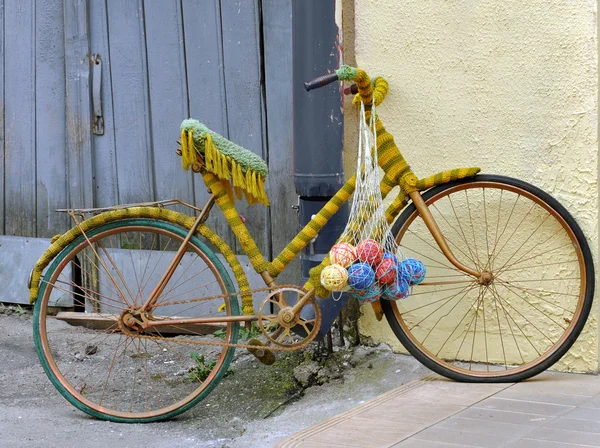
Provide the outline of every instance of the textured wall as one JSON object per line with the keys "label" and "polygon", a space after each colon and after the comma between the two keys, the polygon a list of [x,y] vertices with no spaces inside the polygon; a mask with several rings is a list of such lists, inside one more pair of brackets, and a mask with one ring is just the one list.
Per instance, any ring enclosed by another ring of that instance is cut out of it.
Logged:
{"label": "textured wall", "polygon": [[[523,179],[551,193],[571,211],[588,237],[596,263],[598,259],[598,178],[596,2],[589,0],[542,0],[493,2],[433,0],[355,0],[356,63],[373,75],[384,75],[390,83],[390,93],[379,112],[388,130],[394,134],[398,145],[419,177],[458,166],[481,166],[483,172],[503,174]],[[596,302],[588,324],[578,342],[557,367],[565,370],[596,371],[598,367],[598,306]],[[375,322],[369,307],[363,307],[362,332],[376,341],[384,341],[401,350],[386,323]],[[346,161],[355,159],[355,144],[347,145]]]}

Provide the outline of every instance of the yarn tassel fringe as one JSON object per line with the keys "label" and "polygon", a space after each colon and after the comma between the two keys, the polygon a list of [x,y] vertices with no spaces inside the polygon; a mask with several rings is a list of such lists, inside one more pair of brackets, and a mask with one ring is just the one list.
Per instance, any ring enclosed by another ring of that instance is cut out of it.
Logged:
{"label": "yarn tassel fringe", "polygon": [[[247,169],[243,170],[242,166],[232,158],[221,153],[214,144],[210,134],[206,133],[204,144],[204,168],[208,171],[216,175],[223,182],[232,202],[236,199],[241,200],[243,194],[250,205],[259,202],[267,206],[270,205],[264,186],[264,177],[252,169]],[[193,131],[182,130],[181,139],[182,166],[185,171],[194,165],[198,164],[196,149],[193,138]]]}

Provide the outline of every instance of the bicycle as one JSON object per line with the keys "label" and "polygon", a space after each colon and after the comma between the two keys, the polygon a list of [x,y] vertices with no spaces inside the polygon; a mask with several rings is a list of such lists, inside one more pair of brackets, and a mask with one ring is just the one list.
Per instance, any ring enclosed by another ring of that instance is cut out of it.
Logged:
{"label": "bicycle", "polygon": [[[310,280],[303,286],[277,284],[275,279],[352,194],[356,177],[351,178],[273,261],[266,262],[236,210],[233,195],[246,195],[249,202],[269,203],[263,186],[267,167],[259,157],[217,135],[193,120],[183,124],[180,154],[184,164],[201,174],[212,195],[202,209],[175,200],[110,208],[69,211],[76,226],[56,239],[31,272],[30,297],[34,305],[34,339],[40,360],[51,381],[72,405],[95,417],[120,422],[147,422],[169,418],[184,412],[206,397],[228,370],[235,348],[246,348],[264,363],[272,362],[276,351],[297,350],[313,341],[321,324],[318,298],[330,295],[319,283],[319,276],[328,259],[311,271]],[[385,173],[380,187],[384,198],[398,185],[399,192],[387,209],[387,218],[405,255],[420,257],[427,267],[427,276],[408,298],[400,301],[378,300],[372,305],[379,320],[384,315],[401,343],[412,355],[436,373],[458,381],[511,382],[529,378],[552,366],[566,353],[580,333],[589,314],[594,292],[594,265],[584,234],[568,211],[547,193],[525,182],[503,176],[479,174],[479,168],[456,169],[420,179],[415,176],[378,117],[376,122],[379,162]],[[308,90],[338,81],[354,82],[355,101],[363,101],[369,119],[372,104],[380,105],[389,87],[382,76],[371,80],[365,71],[345,66],[305,84]],[[221,209],[254,268],[265,280],[265,288],[251,290],[243,269],[231,248],[205,224],[214,204]],[[198,215],[193,217],[165,208],[174,204],[191,206]],[[242,340],[239,334],[253,326],[263,339]],[[253,311],[253,294],[265,295],[258,312]],[[237,282],[237,289],[217,252],[224,258]],[[205,361],[210,354],[218,356],[214,361]]]}

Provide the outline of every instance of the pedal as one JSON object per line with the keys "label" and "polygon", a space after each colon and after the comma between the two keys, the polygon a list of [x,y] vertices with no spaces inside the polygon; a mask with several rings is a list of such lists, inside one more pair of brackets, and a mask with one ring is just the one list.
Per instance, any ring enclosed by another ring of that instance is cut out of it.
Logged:
{"label": "pedal", "polygon": [[275,353],[266,347],[263,342],[258,339],[254,338],[250,340],[249,339],[248,344],[251,345],[256,346],[256,348],[248,348],[247,350],[254,356],[262,363],[266,365],[271,365],[275,362],[276,358]]}

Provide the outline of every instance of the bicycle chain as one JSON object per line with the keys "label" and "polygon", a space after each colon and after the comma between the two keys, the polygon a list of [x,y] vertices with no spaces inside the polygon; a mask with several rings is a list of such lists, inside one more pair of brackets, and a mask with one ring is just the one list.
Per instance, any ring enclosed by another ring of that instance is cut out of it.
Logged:
{"label": "bicycle chain", "polygon": [[[301,349],[305,347],[313,341],[314,337],[310,339],[306,338],[301,344],[290,347],[271,345],[260,346],[247,344],[219,342],[217,341],[203,341],[183,340],[176,338],[168,338],[168,342],[177,342],[189,344],[190,343],[197,345],[216,346],[251,349],[267,349],[273,351],[292,351]],[[155,340],[162,340],[167,338],[154,337],[146,335],[136,334],[128,336],[144,339]]]}
{"label": "bicycle chain", "polygon": [[[205,341],[183,340],[176,338],[169,338],[169,341],[188,343],[199,345],[230,347],[237,348],[254,349],[261,348],[273,351],[292,351],[301,349],[305,347],[313,341],[316,334],[311,338],[305,338],[301,344],[290,347],[273,345],[275,344],[261,346],[237,343],[231,343],[216,341]],[[223,299],[235,296],[270,291],[275,291],[282,288],[304,289],[297,285],[291,284],[282,284],[275,286],[255,289],[242,292],[240,291],[224,294],[192,299],[173,301],[154,305],[153,307],[202,302],[221,298]],[[163,340],[159,337],[137,334],[129,336],[143,339],[156,340]]]}
{"label": "bicycle chain", "polygon": [[187,299],[183,300],[166,302],[153,305],[153,308],[164,306],[168,306],[182,304],[193,303],[212,300],[222,298],[226,298],[234,296],[252,294],[259,292],[271,291],[276,290],[282,288],[288,288],[303,289],[303,288],[293,284],[281,284],[275,286],[256,289],[241,292],[241,291],[230,293],[199,298],[193,299]]}

